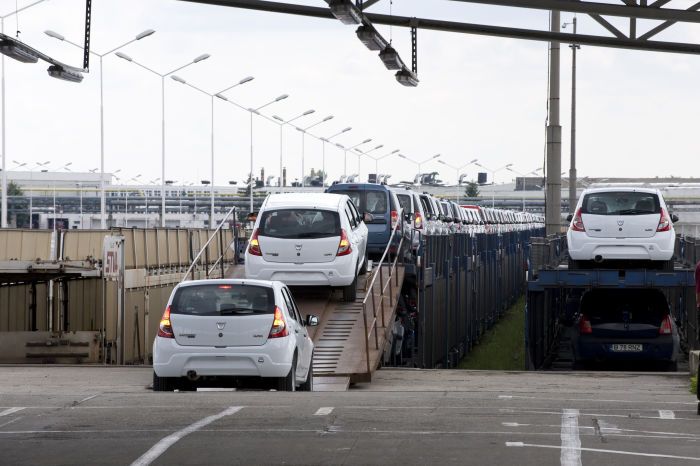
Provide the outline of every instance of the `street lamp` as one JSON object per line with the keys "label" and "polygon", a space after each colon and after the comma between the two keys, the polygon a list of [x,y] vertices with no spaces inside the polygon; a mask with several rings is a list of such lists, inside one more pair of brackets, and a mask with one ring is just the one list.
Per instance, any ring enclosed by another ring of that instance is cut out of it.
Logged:
{"label": "street lamp", "polygon": [[[576,105],[577,101],[576,96],[576,80],[577,76],[576,65],[576,59],[577,51],[581,46],[577,44],[572,44],[569,46],[572,50],[572,72],[571,123],[570,152],[569,190],[569,208],[571,214],[576,204],[577,193],[576,189],[577,183],[576,156]],[[577,31],[577,19],[575,15],[571,23],[564,23],[563,28],[566,28],[569,24],[573,25],[573,34],[576,35]]]}
{"label": "street lamp", "polygon": [[[7,202],[7,188],[8,186],[6,168],[6,132],[5,128],[6,116],[5,74],[5,53],[0,57],[1,75],[1,80],[0,91],[2,103],[0,113],[0,121],[2,144],[1,148],[2,154],[2,159],[0,168],[2,173],[1,175],[0,204],[0,228],[7,228],[8,219]],[[15,15],[46,0],[39,0],[30,4],[4,15],[0,16],[0,32],[4,34],[4,22],[6,18]]]}
{"label": "street lamp", "polygon": [[361,156],[364,155],[369,157],[369,154],[375,151],[384,147],[384,146],[385,145],[381,144],[365,152],[360,150],[358,147],[353,150],[357,153],[358,157],[358,179],[362,180],[361,179]]}
{"label": "street lamp", "polygon": [[411,162],[417,165],[418,169],[419,179],[422,184],[422,179],[421,177],[422,173],[421,169],[421,165],[432,160],[437,159],[442,156],[440,155],[442,154],[437,154],[424,160],[419,162],[408,157],[403,154],[398,154],[399,157],[403,159]]}
{"label": "street lamp", "polygon": [[368,138],[359,143],[354,145],[350,147],[346,147],[340,144],[335,143],[337,144],[335,145],[344,151],[344,171],[343,173],[344,177],[347,177],[347,152],[356,149],[360,146],[368,143],[372,141],[372,139]]}
{"label": "street lamp", "polygon": [[[126,229],[128,226],[128,200],[129,194],[128,183],[129,182],[125,181],[125,185],[127,186],[125,192],[125,216],[124,225]],[[139,174],[128,180],[136,183],[139,182],[139,178],[143,175]]]}
{"label": "street lamp", "polygon": [[375,175],[377,179],[378,184],[381,184],[381,180],[380,182],[379,178],[378,161],[390,156],[396,154],[400,152],[400,148],[390,152],[386,154],[379,157],[377,157],[369,156],[375,160]]}
{"label": "street lamp", "polygon": [[292,118],[288,120],[283,119],[277,115],[273,115],[274,119],[280,122],[279,124],[280,130],[280,163],[279,182],[279,186],[282,187],[283,183],[282,177],[283,167],[283,129],[285,125],[290,123],[298,119],[315,113],[315,109],[309,109],[301,114]]}
{"label": "street lamp", "polygon": [[306,132],[310,129],[328,121],[329,121],[335,117],[333,115],[329,115],[317,122],[304,128],[295,128],[302,133],[302,164],[301,166],[302,170],[301,177],[302,183],[302,187],[305,187],[305,138]]}
{"label": "street lamp", "polygon": [[209,58],[210,54],[203,54],[196,57],[191,61],[168,72],[164,73],[160,73],[140,63],[135,61],[129,56],[121,52],[116,52],[116,56],[134,64],[160,77],[161,79],[161,98],[162,106],[161,113],[162,119],[161,142],[161,148],[162,152],[161,157],[161,226],[165,228],[165,215],[166,211],[165,202],[165,78],[189,66],[200,62]]}
{"label": "street lamp", "polygon": [[326,172],[325,169],[325,147],[326,143],[331,141],[332,139],[352,130],[352,127],[347,127],[327,138],[321,138],[323,150],[322,151],[322,186],[325,187]]}
{"label": "street lamp", "polygon": [[477,162],[478,159],[474,159],[468,163],[458,167],[450,164],[441,159],[437,162],[448,167],[456,171],[458,177],[456,186],[457,192],[457,199],[459,203],[461,196],[461,190],[460,190],[462,178],[463,175],[460,173],[464,168]]}
{"label": "street lamp", "polygon": [[[106,206],[104,177],[105,173],[104,168],[105,157],[104,150],[104,109],[103,86],[103,58],[132,43],[150,36],[156,32],[152,29],[148,29],[135,36],[134,38],[104,53],[100,54],[90,50],[90,53],[99,58],[100,80],[100,172],[101,176],[100,183],[100,197],[101,229],[106,229]],[[62,35],[56,32],[46,29],[45,34],[53,38],[67,43],[80,49],[84,47],[67,39]]]}
{"label": "street lamp", "polygon": [[172,75],[171,78],[177,82],[184,84],[210,97],[211,115],[211,166],[210,211],[210,227],[214,226],[214,216],[215,212],[214,200],[215,202],[214,193],[215,159],[214,138],[214,97],[217,97],[223,100],[227,100],[225,96],[222,95],[222,93],[251,81],[255,78],[251,76],[245,77],[234,84],[218,92],[210,93],[186,81],[182,78],[176,75]]}
{"label": "street lamp", "polygon": [[514,164],[510,163],[504,166],[494,170],[488,168],[477,161],[474,164],[490,172],[491,172],[492,183],[492,208],[496,207],[495,206],[495,174],[503,170],[508,169]]}
{"label": "street lamp", "polygon": [[[522,173],[516,170],[511,167],[508,167],[507,170],[512,172],[524,178],[525,177],[529,175],[536,176],[540,175],[537,173],[543,169],[541,167],[528,173]],[[523,187],[522,192],[523,190],[522,203],[522,209],[524,213],[526,211],[525,206],[526,208],[525,201],[526,203],[525,196],[525,182],[523,179]],[[517,188],[517,184],[516,182],[516,186]]]}

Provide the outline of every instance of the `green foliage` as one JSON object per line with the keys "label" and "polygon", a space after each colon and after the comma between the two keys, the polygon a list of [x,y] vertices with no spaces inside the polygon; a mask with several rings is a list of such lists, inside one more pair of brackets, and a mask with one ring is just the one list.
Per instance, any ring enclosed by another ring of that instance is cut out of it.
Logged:
{"label": "green foliage", "polygon": [[23,192],[19,185],[12,181],[11,180],[8,184],[7,191],[8,196],[22,196]]}
{"label": "green foliage", "polygon": [[692,394],[697,394],[698,386],[698,376],[696,376],[691,378],[691,383],[690,390]]}
{"label": "green foliage", "polygon": [[472,198],[477,197],[480,195],[479,186],[476,182],[472,181],[471,181],[467,183],[465,191],[465,195]]}

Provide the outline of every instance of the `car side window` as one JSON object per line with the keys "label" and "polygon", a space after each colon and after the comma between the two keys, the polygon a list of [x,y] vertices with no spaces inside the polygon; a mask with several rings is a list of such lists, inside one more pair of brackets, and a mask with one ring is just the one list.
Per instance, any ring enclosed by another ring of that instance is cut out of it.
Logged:
{"label": "car side window", "polygon": [[297,317],[292,303],[290,294],[289,293],[287,288],[282,288],[282,292],[283,298],[289,314],[292,319],[297,320]]}
{"label": "car side window", "polygon": [[291,302],[295,313],[297,317],[298,322],[300,322],[302,326],[306,325],[302,315],[290,291],[287,288],[288,296],[289,294],[289,299]]}
{"label": "car side window", "polygon": [[362,217],[357,209],[356,205],[352,202],[349,203],[349,204],[351,212],[352,212],[356,219],[356,221],[358,225],[363,221]]}
{"label": "car side window", "polygon": [[358,224],[356,218],[353,211],[352,211],[350,203],[348,201],[345,206],[345,212],[348,218],[350,224],[352,228],[353,229],[357,228]]}

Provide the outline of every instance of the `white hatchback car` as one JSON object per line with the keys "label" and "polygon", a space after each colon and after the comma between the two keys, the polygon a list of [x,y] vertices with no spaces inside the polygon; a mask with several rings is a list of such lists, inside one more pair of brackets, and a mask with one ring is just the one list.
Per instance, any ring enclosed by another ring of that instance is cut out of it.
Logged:
{"label": "white hatchback car", "polygon": [[161,320],[158,332],[153,345],[153,391],[171,391],[178,388],[191,387],[201,377],[260,377],[277,379],[277,389],[291,391],[298,389],[311,391],[313,387],[313,344],[306,327],[318,325],[318,317],[311,315],[304,318],[297,307],[290,291],[283,283],[240,279],[221,279],[188,281],[178,284],[173,291]]}
{"label": "white hatchback car", "polygon": [[323,193],[271,194],[264,202],[258,215],[245,255],[245,275],[249,279],[279,280],[290,286],[329,286],[342,288],[344,300],[350,302],[356,300],[357,276],[367,270],[367,254],[368,230],[363,218],[347,195]]}
{"label": "white hatchback car", "polygon": [[576,208],[575,214],[569,216],[570,224],[567,236],[570,264],[574,268],[595,262],[629,260],[642,260],[659,262],[662,267],[672,269],[675,240],[673,223],[679,219],[674,215],[669,215],[668,208],[660,192],[654,189],[619,187],[584,189]]}

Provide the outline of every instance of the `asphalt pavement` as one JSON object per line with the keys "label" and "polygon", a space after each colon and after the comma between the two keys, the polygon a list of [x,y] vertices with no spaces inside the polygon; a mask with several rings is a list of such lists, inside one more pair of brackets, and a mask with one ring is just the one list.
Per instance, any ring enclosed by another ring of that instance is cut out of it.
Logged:
{"label": "asphalt pavement", "polygon": [[105,367],[0,366],[0,465],[100,465],[339,464],[383,464],[573,465],[582,464],[651,465],[697,464],[700,460],[700,417],[696,413],[697,399],[689,393],[688,374],[622,373],[540,373],[526,372],[379,370],[372,383],[355,386],[346,392],[289,393],[266,391],[212,391],[156,393],[150,391],[151,369],[136,367]]}

